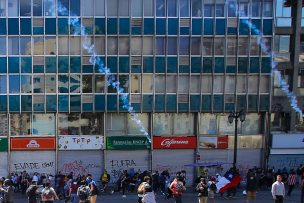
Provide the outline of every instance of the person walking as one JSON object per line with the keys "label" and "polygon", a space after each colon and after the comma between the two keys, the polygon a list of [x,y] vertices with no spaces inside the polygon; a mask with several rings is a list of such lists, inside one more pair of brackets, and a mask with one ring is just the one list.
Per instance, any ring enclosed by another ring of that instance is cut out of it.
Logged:
{"label": "person walking", "polygon": [[42,191],[41,198],[43,203],[52,203],[55,201],[53,200],[57,200],[59,199],[54,189],[50,186],[50,182],[46,182],[45,187]]}
{"label": "person walking", "polygon": [[201,178],[200,181],[196,187],[196,189],[198,193],[198,202],[201,203],[207,203],[208,199],[208,186],[207,182],[205,178]]}
{"label": "person walking", "polygon": [[292,191],[293,191],[295,185],[297,180],[297,178],[296,173],[293,169],[290,174],[289,173],[287,181],[288,187],[287,197],[288,196],[290,196]]}
{"label": "person walking", "polygon": [[282,177],[281,175],[277,175],[277,181],[272,184],[272,188],[271,190],[273,198],[275,201],[275,203],[283,203],[284,198],[285,194],[285,190],[284,183],[282,181]]}
{"label": "person walking", "polygon": [[77,203],[79,202],[78,198],[77,193],[79,186],[76,181],[73,181],[73,182],[70,188],[69,189],[69,195],[71,203]]}
{"label": "person walking", "polygon": [[174,200],[175,198],[175,203],[182,203],[182,195],[185,190],[186,192],[186,187],[184,185],[182,181],[184,180],[182,179],[178,176],[177,176],[171,184],[170,187],[169,187],[173,194]]}
{"label": "person walking", "polygon": [[150,183],[151,185],[151,180],[149,176],[145,176],[143,181],[139,186],[137,191],[138,199],[138,203],[142,203],[142,198],[144,197],[145,187],[146,187],[150,186],[151,188]]}
{"label": "person walking", "polygon": [[4,182],[3,186],[0,189],[1,194],[2,192],[2,202],[0,203],[13,203],[13,195],[14,191],[11,180],[7,179]]}
{"label": "person walking", "polygon": [[33,179],[30,186],[27,188],[26,193],[26,194],[28,198],[28,203],[37,203],[37,191],[38,187],[37,186],[37,182]]}

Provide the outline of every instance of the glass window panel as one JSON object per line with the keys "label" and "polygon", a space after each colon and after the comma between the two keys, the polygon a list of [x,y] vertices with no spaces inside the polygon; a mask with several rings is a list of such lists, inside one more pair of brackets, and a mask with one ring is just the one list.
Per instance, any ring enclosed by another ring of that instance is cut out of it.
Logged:
{"label": "glass window panel", "polygon": [[225,49],[225,38],[214,38],[214,49],[215,55],[224,55]]}
{"label": "glass window panel", "polygon": [[269,76],[261,76],[260,79],[260,92],[263,93],[269,93],[270,89],[269,86],[270,88],[270,80]]}
{"label": "glass window panel", "polygon": [[140,90],[141,84],[141,76],[139,75],[132,75],[131,80],[131,93],[139,93],[142,91]]}
{"label": "glass window panel", "polygon": [[190,4],[189,0],[180,0],[179,3],[180,13],[180,17],[189,17]]}
{"label": "glass window panel", "polygon": [[0,50],[0,55],[6,55],[7,49],[6,51],[7,48],[6,37],[0,37],[0,43],[2,47]]}
{"label": "glass window panel", "polygon": [[44,76],[36,76],[36,74],[33,78],[33,88],[34,88],[33,92],[36,93],[44,93],[45,91],[45,87],[44,89],[45,83]]}
{"label": "glass window panel", "polygon": [[19,55],[19,37],[8,37],[8,54],[11,55]]}
{"label": "glass window panel", "polygon": [[33,127],[32,131],[33,135],[55,135],[55,115],[53,114],[34,114],[33,116],[32,129]]}
{"label": "glass window panel", "polygon": [[158,93],[165,93],[165,76],[163,75],[155,75],[155,92]]}
{"label": "glass window panel", "polygon": [[6,94],[7,92],[7,76],[4,75],[0,75],[0,93],[2,94]]}
{"label": "glass window panel", "polygon": [[263,10],[263,16],[266,17],[272,17],[272,13],[273,13],[272,9],[273,5],[272,7],[272,1],[264,1]]}
{"label": "glass window panel", "polygon": [[216,9],[215,7],[216,11],[216,17],[225,17],[225,4],[216,4]]}
{"label": "glass window panel", "polygon": [[246,2],[240,2],[239,5],[239,13],[240,17],[248,17],[248,3]]}
{"label": "glass window panel", "polygon": [[101,135],[102,133],[102,128],[103,124],[102,120],[102,116],[98,114],[88,113],[84,113],[86,114],[81,114],[81,118],[80,122],[81,126],[81,134],[84,135]]}
{"label": "glass window panel", "polygon": [[194,55],[200,55],[201,53],[200,54],[201,46],[201,38],[199,37],[191,37],[191,54]]}
{"label": "glass window panel", "polygon": [[45,16],[54,16],[56,15],[55,10],[56,3],[55,1],[57,0],[44,0],[45,12]]}
{"label": "glass window panel", "polygon": [[199,75],[191,75],[190,91],[192,93],[200,93],[200,80],[201,80]]}
{"label": "glass window panel", "polygon": [[189,55],[189,49],[190,47],[189,42],[190,44],[189,39],[191,38],[187,37],[180,37],[179,42],[180,43],[179,46],[179,54],[182,55]]}
{"label": "glass window panel", "polygon": [[105,77],[103,76],[97,75],[99,76],[95,76],[95,92],[98,93],[104,93],[105,91]]}
{"label": "glass window panel", "polygon": [[237,2],[232,1],[234,2],[229,2],[228,5],[228,17],[236,17]]}
{"label": "glass window panel", "polygon": [[70,54],[73,55],[80,55],[81,53],[81,37],[77,37],[79,36],[75,37],[70,37]]}
{"label": "glass window panel", "polygon": [[119,0],[119,16],[129,16],[129,0]]}
{"label": "glass window panel", "polygon": [[118,0],[109,0],[111,1],[107,1],[107,14],[110,16],[117,16],[118,14]]}
{"label": "glass window panel", "polygon": [[166,79],[167,87],[167,93],[176,93],[177,91],[177,76],[175,75],[167,75],[167,81]]}
{"label": "glass window panel", "polygon": [[70,93],[80,93],[80,75],[70,75]]}
{"label": "glass window panel", "polygon": [[44,53],[44,41],[43,37],[35,37],[33,38],[34,48],[33,46],[34,50],[34,55],[43,55]]}
{"label": "glass window panel", "polygon": [[59,84],[58,91],[60,93],[68,93],[69,91],[69,79],[67,75],[59,75],[58,78],[58,86]]}
{"label": "glass window panel", "polygon": [[43,4],[43,2],[42,4],[43,0],[33,0],[33,16],[41,16],[44,14],[42,13],[43,9],[42,8]]}
{"label": "glass window panel", "polygon": [[117,45],[117,37],[108,37],[107,46],[107,53],[110,55],[117,55],[118,48]]}
{"label": "glass window panel", "polygon": [[82,92],[85,93],[92,93],[92,87],[93,89],[92,84],[92,80],[93,82],[92,77],[92,75],[83,75],[82,78]]}
{"label": "glass window panel", "polygon": [[140,37],[132,37],[131,40],[131,54],[134,55],[141,55],[142,43],[142,41]]}
{"label": "glass window panel", "polygon": [[239,50],[238,48],[239,52],[239,55],[248,55],[248,48],[249,50],[248,45],[248,43],[249,41],[247,37],[240,37],[238,42]]}
{"label": "glass window panel", "polygon": [[153,16],[153,0],[145,0],[144,3],[145,1],[144,6],[144,16]]}
{"label": "glass window panel", "polygon": [[203,43],[202,52],[204,53],[202,53],[204,56],[209,55],[213,55],[213,38],[203,38]]}
{"label": "glass window panel", "polygon": [[8,5],[8,16],[10,17],[19,16],[19,0],[9,0]]}
{"label": "glass window panel", "polygon": [[236,45],[236,38],[228,37],[227,40],[227,55],[236,55],[237,46]]}
{"label": "glass window panel", "polygon": [[173,0],[167,0],[168,16],[171,17],[176,17],[177,15],[177,2],[179,1]]}
{"label": "glass window panel", "polygon": [[246,93],[247,89],[247,78],[246,76],[238,75],[237,78],[237,93]]}
{"label": "glass window panel", "polygon": [[56,75],[47,75],[45,76],[46,88],[46,93],[56,93]]}
{"label": "glass window panel", "polygon": [[179,76],[178,83],[178,93],[188,93],[189,89],[189,78],[190,80],[189,76],[184,75],[180,75],[182,76]]}
{"label": "glass window panel", "polygon": [[251,3],[252,5],[251,13],[252,17],[260,17],[261,13],[261,2],[257,1],[255,1]]}
{"label": "glass window panel", "polygon": [[129,92],[129,76],[127,75],[121,75],[119,76],[120,88],[123,88],[123,93],[125,93]]}
{"label": "glass window panel", "polygon": [[98,55],[104,55],[105,53],[105,38],[100,36],[95,36],[94,40],[95,50]]}
{"label": "glass window panel", "polygon": [[235,91],[235,76],[226,76],[225,83],[225,93],[234,93]]}
{"label": "glass window panel", "polygon": [[145,81],[142,85],[142,92],[145,93],[152,93],[153,91],[153,75],[147,75],[143,74],[142,79],[143,77],[143,81]]}
{"label": "glass window panel", "polygon": [[21,78],[21,93],[31,93],[32,91],[32,76],[26,75],[22,75]]}
{"label": "glass window panel", "polygon": [[248,87],[248,92],[251,93],[257,93],[258,91],[258,76],[249,76],[248,79],[248,84],[250,84]]}
{"label": "glass window panel", "polygon": [[20,76],[12,75],[10,75],[9,78],[9,93],[20,93]]}
{"label": "glass window panel", "polygon": [[31,37],[20,37],[20,55],[31,55]]}
{"label": "glass window panel", "polygon": [[31,16],[31,0],[20,0],[20,16]]}
{"label": "glass window panel", "polygon": [[57,51],[57,47],[56,44],[57,42],[56,37],[45,37],[45,54],[48,55],[56,55]]}
{"label": "glass window panel", "polygon": [[165,15],[165,11],[166,9],[165,4],[165,0],[156,0],[156,16],[160,17],[164,17]]}
{"label": "glass window panel", "polygon": [[68,133],[68,115],[70,114],[58,114],[58,134],[61,135],[67,135]]}
{"label": "glass window panel", "polygon": [[199,114],[201,115],[200,118],[199,127],[200,125],[200,134],[208,134],[206,135],[214,134],[218,134],[218,129],[217,124],[218,124],[217,120],[217,116],[214,114]]}
{"label": "glass window panel", "polygon": [[[59,122],[57,123],[61,123],[59,126],[59,128],[60,134],[66,135],[64,134],[73,135],[79,135],[80,133],[80,128],[81,124],[80,119],[80,115],[78,114],[73,113],[71,114],[59,114]],[[60,122],[61,120],[62,122],[62,123]]]}
{"label": "glass window panel", "polygon": [[11,134],[12,136],[25,135],[30,135],[31,133],[31,116],[32,115],[23,113],[24,114],[10,114],[10,120]]}
{"label": "glass window panel", "polygon": [[178,114],[174,114],[174,118],[173,122],[174,126],[173,134],[176,135],[190,135],[194,134],[194,115],[192,114],[180,113]]}
{"label": "glass window panel", "polygon": [[209,4],[205,3],[204,6],[204,17],[213,17],[214,15],[214,5],[213,4]]}
{"label": "glass window panel", "polygon": [[192,0],[192,16],[195,17],[201,17],[202,15],[202,4],[201,0]]}
{"label": "glass window panel", "polygon": [[94,0],[83,0],[81,1],[82,5],[82,15],[85,16],[93,16],[94,14]]}
{"label": "glass window panel", "polygon": [[6,0],[2,0],[1,2],[0,0],[0,16],[3,16],[1,17],[6,16]]}
{"label": "glass window panel", "polygon": [[201,89],[202,93],[211,93],[212,91],[212,76],[208,76],[204,75],[201,78]]}
{"label": "glass window panel", "polygon": [[251,37],[251,41],[250,52],[251,55],[259,55],[259,51],[260,47],[257,41],[257,38],[253,37]]}
{"label": "glass window panel", "polygon": [[158,113],[154,114],[153,126],[155,134],[158,135],[172,135],[173,133],[173,114],[166,113],[156,114]]}
{"label": "glass window panel", "polygon": [[119,40],[119,54],[122,55],[127,55],[129,54],[130,44],[129,37],[120,37]]}
{"label": "glass window panel", "polygon": [[126,134],[127,126],[127,118],[126,114],[108,114],[106,124],[107,128],[108,128],[106,132],[108,133],[106,134],[110,136],[117,135],[124,135]]}
{"label": "glass window panel", "polygon": [[153,53],[153,38],[151,37],[144,37],[143,40],[143,53],[141,54],[146,55],[152,55]]}
{"label": "glass window panel", "polygon": [[132,16],[135,17],[141,17],[143,14],[143,10],[142,8],[143,4],[143,0],[132,0]]}
{"label": "glass window panel", "polygon": [[168,42],[167,47],[168,45],[167,49],[168,47],[167,54],[170,55],[177,55],[177,38],[175,37],[168,37]]}
{"label": "glass window panel", "polygon": [[104,2],[105,4],[104,0],[95,0],[95,6],[94,4],[95,8],[95,16],[104,16],[105,14],[105,7]]}
{"label": "glass window panel", "polygon": [[[127,114],[128,118],[128,124],[127,126],[128,130],[128,134],[137,135],[143,134],[141,126],[137,124],[137,122],[132,120],[131,115],[129,114]],[[149,119],[148,114],[137,114],[138,118],[142,123],[142,124],[145,129],[149,129],[148,128]]]}
{"label": "glass window panel", "polygon": [[166,48],[165,43],[165,37],[156,37],[156,54],[159,55],[164,55],[165,53],[165,46]]}
{"label": "glass window panel", "polygon": [[218,75],[214,76],[213,87],[214,94],[215,93],[223,93],[224,91],[223,84],[224,86],[224,76],[216,76]]}
{"label": "glass window panel", "polygon": [[69,42],[68,37],[58,37],[58,49],[59,55],[68,55],[69,51]]}

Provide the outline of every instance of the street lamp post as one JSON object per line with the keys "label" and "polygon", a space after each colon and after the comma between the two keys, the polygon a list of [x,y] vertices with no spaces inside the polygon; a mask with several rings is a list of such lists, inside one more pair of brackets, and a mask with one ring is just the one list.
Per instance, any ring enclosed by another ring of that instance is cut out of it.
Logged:
{"label": "street lamp post", "polygon": [[231,112],[229,116],[228,115],[228,119],[229,123],[233,123],[234,120],[235,124],[235,128],[234,143],[234,151],[233,164],[233,168],[236,169],[237,153],[237,130],[238,124],[238,120],[239,118],[241,122],[244,122],[245,120],[246,115],[243,109],[238,112]]}

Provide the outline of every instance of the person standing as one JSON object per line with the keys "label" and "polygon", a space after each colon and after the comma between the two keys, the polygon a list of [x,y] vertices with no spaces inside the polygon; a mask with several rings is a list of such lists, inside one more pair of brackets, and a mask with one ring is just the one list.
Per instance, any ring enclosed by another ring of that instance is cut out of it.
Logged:
{"label": "person standing", "polygon": [[3,186],[0,188],[0,192],[2,192],[2,194],[3,198],[2,203],[13,203],[13,195],[14,191],[11,180],[7,179],[4,182]]}
{"label": "person standing", "polygon": [[205,178],[201,178],[201,179],[196,188],[196,189],[198,193],[198,202],[201,203],[207,203],[208,199],[208,186],[207,182]]}
{"label": "person standing", "polygon": [[32,180],[31,185],[27,188],[26,193],[26,194],[28,198],[28,203],[37,203],[37,191],[38,187],[37,186],[37,182],[34,180]]}
{"label": "person standing", "polygon": [[144,197],[145,187],[146,187],[150,186],[151,182],[151,180],[149,176],[145,176],[144,179],[144,180],[139,186],[137,190],[138,199],[138,203],[142,203],[142,198]]}
{"label": "person standing", "polygon": [[272,184],[272,188],[271,190],[273,198],[275,201],[275,203],[283,203],[284,198],[285,194],[285,190],[284,183],[282,181],[282,177],[281,175],[277,175],[277,181]]}
{"label": "person standing", "polygon": [[98,191],[97,186],[91,174],[88,174],[87,181],[87,183],[90,189],[90,203],[96,203]]}
{"label": "person standing", "polygon": [[182,196],[183,192],[187,189],[186,188],[183,183],[183,179],[181,179],[178,175],[171,184],[170,187],[169,187],[173,194],[174,200],[175,198],[175,203],[182,203]]}
{"label": "person standing", "polygon": [[287,196],[290,196],[292,191],[293,191],[295,185],[297,180],[297,178],[296,174],[294,170],[292,170],[288,176],[287,182],[288,186],[288,189]]}
{"label": "person standing", "polygon": [[42,191],[41,197],[42,201],[42,202],[47,203],[53,203],[55,199],[56,200],[58,200],[59,199],[54,189],[51,187],[49,182],[48,181],[45,185],[45,187]]}
{"label": "person standing", "polygon": [[247,202],[251,202],[250,201],[254,202],[256,198],[256,193],[258,186],[258,181],[254,173],[253,172],[249,172],[247,178],[246,193],[247,191]]}
{"label": "person standing", "polygon": [[304,203],[304,178],[303,178],[300,183],[301,193],[301,203]]}
{"label": "person standing", "polygon": [[78,198],[77,193],[79,186],[76,181],[74,181],[69,189],[69,196],[71,199],[70,198],[71,203],[75,203],[79,202]]}

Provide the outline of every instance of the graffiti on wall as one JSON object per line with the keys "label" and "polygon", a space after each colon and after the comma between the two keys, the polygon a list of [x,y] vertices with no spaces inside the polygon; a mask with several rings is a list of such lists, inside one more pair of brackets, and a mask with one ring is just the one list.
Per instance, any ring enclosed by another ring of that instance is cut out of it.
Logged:
{"label": "graffiti on wall", "polygon": [[92,173],[92,171],[100,170],[102,168],[101,166],[101,162],[100,164],[96,163],[85,163],[84,161],[80,160],[74,160],[63,163],[63,164],[60,169],[60,171],[64,174],[68,174],[71,172],[72,172],[76,175],[80,174],[81,175],[86,175],[90,173]]}
{"label": "graffiti on wall", "polygon": [[139,167],[137,170],[138,165],[135,160],[131,159],[121,159],[115,160],[117,159],[113,159],[108,161],[108,171],[111,177],[111,180],[113,183],[116,182],[123,173],[124,170],[126,170],[130,173],[133,173],[138,172]]}

